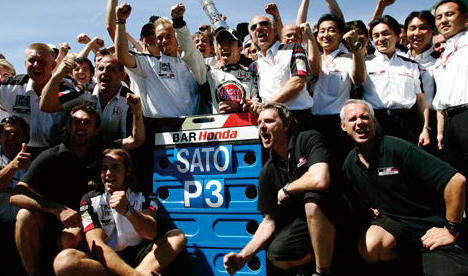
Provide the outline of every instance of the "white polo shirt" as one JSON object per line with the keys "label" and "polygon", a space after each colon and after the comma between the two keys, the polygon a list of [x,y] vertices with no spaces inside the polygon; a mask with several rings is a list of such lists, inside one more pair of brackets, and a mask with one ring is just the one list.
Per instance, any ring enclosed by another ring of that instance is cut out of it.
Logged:
{"label": "white polo shirt", "polygon": [[[310,71],[306,54],[304,50],[300,45],[295,43],[281,45],[278,41],[267,50],[266,56],[262,56],[261,52],[258,52],[258,60],[251,65],[253,71],[257,73],[259,80],[259,94],[263,102],[268,102],[281,91],[284,85],[294,76],[302,76],[306,77],[306,83],[310,78]],[[307,90],[307,84],[304,87],[295,98],[285,103],[288,108],[292,110],[302,110],[311,108],[314,103],[313,99]]]}
{"label": "white polo shirt", "polygon": [[422,87],[423,92],[425,93],[426,99],[431,109],[435,109],[432,104],[436,91],[435,87],[434,72],[436,62],[439,57],[439,53],[435,51],[431,46],[429,49],[414,58],[409,51],[402,56],[404,56],[413,60],[419,63],[420,71],[421,75]]}
{"label": "white polo shirt", "polygon": [[436,108],[440,110],[459,105],[468,103],[468,33],[465,31],[454,36],[447,40],[445,50],[435,65],[434,76],[436,84],[437,90],[433,103]]}
{"label": "white polo shirt", "polygon": [[[39,103],[40,99],[33,87],[33,80],[27,75],[18,75],[7,79],[3,82],[0,82],[0,102],[10,115],[15,115],[23,118],[30,124],[30,140],[27,146],[36,147],[48,147],[60,143],[61,138],[61,134],[65,116],[64,112],[48,113],[40,111]],[[61,85],[61,92],[66,87]]]}
{"label": "white polo shirt", "polygon": [[[82,219],[83,228],[85,233],[96,228],[101,228],[105,233],[105,243],[116,251],[120,251],[129,246],[134,246],[140,244],[143,239],[137,232],[129,220],[124,216],[120,214],[114,209],[111,208],[109,204],[110,194],[107,192],[92,191],[83,196],[80,206],[80,211]],[[135,210],[142,211],[146,209],[150,209],[156,212],[158,205],[140,192],[135,192],[128,188],[126,194],[129,204],[133,206]]]}
{"label": "white polo shirt", "polygon": [[[17,184],[26,171],[25,169],[21,169],[16,171],[11,181],[8,185],[5,191],[0,192],[0,222],[13,222],[16,220],[16,216],[20,208],[18,206],[10,204],[9,200],[10,200],[11,191]],[[6,167],[12,160],[5,155],[4,155],[2,150],[0,146],[0,157],[1,159],[0,170]]]}
{"label": "white polo shirt", "polygon": [[419,67],[418,63],[410,59],[394,54],[390,59],[376,50],[375,54],[366,57],[366,65],[368,75],[364,87],[363,99],[369,102],[376,109],[411,109],[416,102],[416,94],[422,93]]}
{"label": "white polo shirt", "polygon": [[350,97],[350,92],[352,88],[351,71],[353,67],[353,63],[351,54],[347,54],[338,49],[327,56],[322,55],[322,70],[315,85],[313,97],[314,105],[311,112],[315,115],[328,115],[339,114],[341,109],[344,104]]}
{"label": "white polo shirt", "polygon": [[129,114],[129,108],[126,102],[126,97],[127,93],[133,93],[127,88],[122,86],[112,99],[107,103],[103,110],[101,106],[99,88],[96,84],[92,93],[86,89],[84,93],[80,93],[79,96],[70,94],[71,95],[64,95],[60,97],[64,110],[70,110],[76,106],[87,102],[92,104],[101,117],[101,121],[99,135],[99,140],[102,142],[108,142],[127,137],[127,121]]}

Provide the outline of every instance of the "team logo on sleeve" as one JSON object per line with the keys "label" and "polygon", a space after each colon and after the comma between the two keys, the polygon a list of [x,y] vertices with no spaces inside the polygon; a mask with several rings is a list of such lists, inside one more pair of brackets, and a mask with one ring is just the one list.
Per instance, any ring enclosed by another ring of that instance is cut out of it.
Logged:
{"label": "team logo on sleeve", "polygon": [[241,101],[245,94],[245,90],[243,86],[239,83],[234,81],[228,81],[223,83],[222,83],[217,87],[216,92],[216,99],[218,103],[222,101],[226,101],[241,102]]}
{"label": "team logo on sleeve", "polygon": [[295,64],[296,62],[296,68],[297,72],[301,75],[306,75],[307,73],[306,65],[304,60],[300,59],[296,59]]}

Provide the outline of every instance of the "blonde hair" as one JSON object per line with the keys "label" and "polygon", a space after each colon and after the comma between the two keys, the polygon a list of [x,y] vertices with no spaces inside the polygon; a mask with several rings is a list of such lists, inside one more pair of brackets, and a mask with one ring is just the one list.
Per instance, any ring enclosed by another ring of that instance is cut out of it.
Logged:
{"label": "blonde hair", "polygon": [[47,45],[48,44],[40,43],[33,43],[26,48],[25,53],[25,55],[28,50],[30,50],[45,51],[49,53],[51,57],[52,60],[55,60],[55,55],[54,50]]}
{"label": "blonde hair", "polygon": [[10,62],[5,59],[0,59],[0,66],[1,66],[5,69],[10,72],[12,76],[15,76],[16,74],[15,68],[14,67]]}
{"label": "blonde hair", "polygon": [[164,25],[168,24],[172,26],[173,24],[172,20],[168,19],[170,18],[164,17],[160,17],[162,18],[157,19],[154,23],[155,30],[159,25]]}

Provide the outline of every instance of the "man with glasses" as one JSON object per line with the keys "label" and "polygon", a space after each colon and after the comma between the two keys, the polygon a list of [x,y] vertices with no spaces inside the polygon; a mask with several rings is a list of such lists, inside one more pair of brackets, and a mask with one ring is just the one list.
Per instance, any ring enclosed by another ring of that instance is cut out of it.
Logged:
{"label": "man with glasses", "polygon": [[257,15],[252,18],[249,25],[250,35],[253,42],[259,50],[257,62],[253,64],[253,70],[258,72],[259,80],[259,94],[263,102],[277,102],[285,104],[292,112],[301,127],[308,130],[312,115],[310,109],[313,104],[313,100],[307,89],[306,83],[310,78],[310,70],[306,54],[303,48],[297,43],[286,44],[282,45],[277,39],[278,31],[274,26],[273,22],[266,16],[262,15]]}

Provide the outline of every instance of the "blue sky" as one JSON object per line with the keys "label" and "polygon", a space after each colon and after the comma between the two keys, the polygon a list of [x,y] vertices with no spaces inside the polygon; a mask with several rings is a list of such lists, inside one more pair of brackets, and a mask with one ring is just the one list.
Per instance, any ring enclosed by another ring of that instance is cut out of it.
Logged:
{"label": "blue sky", "polygon": [[[57,45],[61,42],[68,42],[71,46],[71,52],[79,52],[84,45],[76,43],[75,38],[80,33],[87,33],[90,37],[99,36],[105,40],[106,46],[111,46],[111,41],[105,28],[105,10],[107,0],[41,0],[37,1],[27,0],[3,0],[1,5],[0,28],[0,50],[15,67],[18,74],[25,72],[24,65],[24,50],[29,44],[37,42],[51,43]],[[135,0],[130,2],[133,8],[132,14],[127,22],[127,29],[135,38],[139,37],[141,26],[146,23],[150,15],[156,15],[169,16],[169,8],[180,1],[172,0]],[[248,22],[253,15],[264,13],[263,6],[269,1],[238,0],[234,1],[222,0],[214,0],[219,11],[228,17],[227,24],[234,28],[238,22]],[[372,16],[377,0],[337,0],[347,20],[361,19],[367,22]],[[384,12],[393,16],[402,22],[409,12],[417,10],[429,9],[437,0],[398,0]],[[185,18],[192,32],[201,24],[209,22],[197,0],[184,1],[187,10]],[[278,0],[277,3],[284,23],[290,23],[295,21],[297,10],[302,0]],[[309,8],[308,21],[312,23],[316,22],[320,15],[329,12],[323,0],[311,0]]]}

